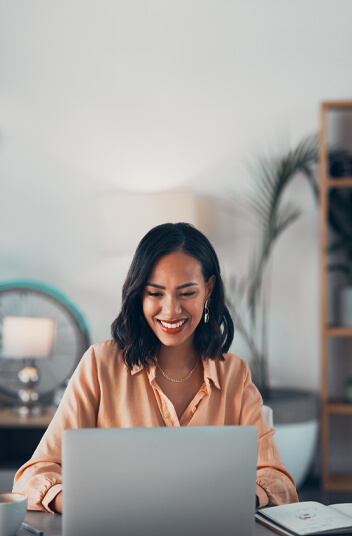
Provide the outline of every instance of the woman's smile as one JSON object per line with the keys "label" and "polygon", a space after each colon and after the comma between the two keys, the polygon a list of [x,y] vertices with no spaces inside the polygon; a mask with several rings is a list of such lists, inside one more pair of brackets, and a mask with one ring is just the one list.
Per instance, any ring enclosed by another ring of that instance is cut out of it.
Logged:
{"label": "woman's smile", "polygon": [[157,319],[157,321],[160,325],[161,329],[166,333],[171,334],[177,334],[181,332],[184,328],[188,320],[189,319],[182,319],[178,321],[169,321],[167,322],[160,319]]}

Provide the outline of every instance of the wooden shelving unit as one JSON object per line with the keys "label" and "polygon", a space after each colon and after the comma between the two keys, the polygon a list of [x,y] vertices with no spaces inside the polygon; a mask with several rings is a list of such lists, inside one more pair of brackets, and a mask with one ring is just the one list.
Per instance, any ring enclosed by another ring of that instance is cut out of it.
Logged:
{"label": "wooden shelving unit", "polygon": [[329,338],[352,338],[352,327],[328,326],[328,257],[327,253],[328,241],[328,193],[331,188],[341,188],[345,189],[352,188],[352,177],[334,178],[329,177],[328,170],[327,112],[336,110],[341,112],[352,111],[352,100],[339,102],[333,101],[322,103],[321,110],[320,164],[320,199],[321,207],[320,230],[321,264],[321,352],[322,377],[321,398],[321,440],[322,462],[322,487],[328,491],[352,491],[352,474],[341,475],[333,474],[330,469],[330,440],[331,418],[336,415],[343,416],[352,416],[352,404],[344,403],[342,393],[340,400],[333,400],[329,392],[329,343]]}

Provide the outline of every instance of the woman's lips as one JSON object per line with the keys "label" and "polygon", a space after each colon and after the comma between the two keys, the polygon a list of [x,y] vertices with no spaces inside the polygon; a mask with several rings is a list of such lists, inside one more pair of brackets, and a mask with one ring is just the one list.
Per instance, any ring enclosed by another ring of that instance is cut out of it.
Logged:
{"label": "woman's lips", "polygon": [[181,332],[184,328],[188,320],[189,319],[183,319],[176,322],[175,321],[171,322],[166,322],[159,319],[157,319],[159,325],[163,332],[167,333],[168,334],[177,334]]}

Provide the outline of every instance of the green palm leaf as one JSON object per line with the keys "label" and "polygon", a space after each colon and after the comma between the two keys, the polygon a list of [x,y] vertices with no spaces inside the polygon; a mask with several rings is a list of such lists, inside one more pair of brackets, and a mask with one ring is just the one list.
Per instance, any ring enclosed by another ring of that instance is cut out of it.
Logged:
{"label": "green palm leaf", "polygon": [[[318,135],[306,137],[295,148],[277,158],[260,158],[255,166],[250,166],[254,187],[247,196],[247,203],[256,220],[260,238],[258,246],[252,253],[250,266],[246,280],[241,282],[241,299],[247,293],[247,307],[249,312],[250,322],[249,327],[245,324],[236,307],[236,293],[234,305],[233,299],[229,305],[234,317],[236,327],[243,337],[251,353],[252,359],[251,363],[252,373],[258,387],[264,393],[268,386],[268,365],[267,361],[268,343],[268,320],[267,316],[268,300],[268,293],[263,288],[263,283],[269,261],[275,244],[284,231],[297,221],[301,214],[301,209],[290,202],[282,203],[282,195],[295,176],[301,175],[306,179],[316,202],[319,198],[318,184],[314,172],[314,167],[317,162],[319,142]],[[257,330],[257,316],[261,313],[261,329]]]}
{"label": "green palm leaf", "polygon": [[303,174],[312,190],[314,198],[317,199],[318,186],[310,167],[318,160],[318,141],[317,136],[310,136],[299,143],[297,147],[281,157],[271,160],[267,159],[260,159],[257,166],[252,170],[255,171],[254,182],[257,188],[248,198],[249,205],[254,212],[262,237],[260,251],[252,273],[248,296],[248,305],[251,312],[251,317],[254,324],[256,320],[257,304],[260,297],[263,275],[273,247],[282,232],[299,218],[301,211],[298,207],[288,203],[282,206],[281,200],[286,187],[299,172]]}

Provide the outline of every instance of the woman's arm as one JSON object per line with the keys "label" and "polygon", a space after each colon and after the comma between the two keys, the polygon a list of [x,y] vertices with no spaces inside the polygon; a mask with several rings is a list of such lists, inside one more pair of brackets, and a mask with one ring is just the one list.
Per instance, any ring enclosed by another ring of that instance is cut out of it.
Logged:
{"label": "woman's arm", "polygon": [[100,395],[100,389],[97,374],[94,350],[92,346],[84,355],[71,379],[58,409],[40,442],[31,459],[19,469],[15,477],[13,490],[28,495],[28,509],[51,511],[61,511],[62,489],[61,454],[61,439],[63,431],[68,428],[88,428],[96,426]]}
{"label": "woman's arm", "polygon": [[242,425],[253,425],[257,427],[258,431],[258,450],[257,473],[257,495],[259,506],[284,504],[298,502],[298,498],[294,481],[282,462],[273,436],[275,432],[267,423],[263,414],[262,407],[263,404],[261,395],[251,380],[248,366],[245,376],[240,423]]}
{"label": "woman's arm", "polygon": [[58,493],[55,498],[50,505],[55,513],[62,513],[62,491]]}

